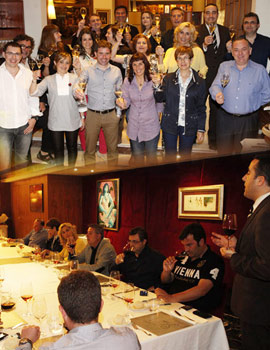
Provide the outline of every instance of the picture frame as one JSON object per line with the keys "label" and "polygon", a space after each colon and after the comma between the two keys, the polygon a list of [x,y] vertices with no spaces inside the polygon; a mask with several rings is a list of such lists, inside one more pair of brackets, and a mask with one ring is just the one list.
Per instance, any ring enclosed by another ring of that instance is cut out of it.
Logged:
{"label": "picture frame", "polygon": [[111,10],[107,9],[96,9],[96,11],[95,11],[100,17],[102,24],[102,25],[106,25],[110,23],[111,23]]}
{"label": "picture frame", "polygon": [[112,179],[98,180],[97,183],[96,197],[97,201],[97,223],[103,226],[107,230],[118,231],[119,227],[119,194],[120,178],[115,178],[117,179]]}
{"label": "picture frame", "polygon": [[204,186],[194,187],[179,187],[178,192],[178,218],[188,219],[223,220],[224,184],[219,184],[217,185]]}
{"label": "picture frame", "polygon": [[33,212],[43,212],[44,208],[43,207],[43,184],[37,184],[33,185],[29,185],[29,191],[30,207],[30,211]]}

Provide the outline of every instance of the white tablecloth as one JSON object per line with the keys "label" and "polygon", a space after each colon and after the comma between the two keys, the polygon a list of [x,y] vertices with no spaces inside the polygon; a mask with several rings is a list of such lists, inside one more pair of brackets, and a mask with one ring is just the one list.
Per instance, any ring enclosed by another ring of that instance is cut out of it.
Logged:
{"label": "white tablecloth", "polygon": [[[161,336],[149,336],[138,329],[136,332],[144,350],[162,350],[166,349],[197,350],[228,350],[229,348],[224,328],[221,320],[213,316],[209,321],[203,324],[197,324],[187,328]],[[46,267],[40,263],[33,262],[31,263],[3,265],[1,267],[4,274],[3,290],[11,292],[16,299],[16,311],[21,315],[25,309],[25,303],[20,297],[20,286],[23,280],[31,280],[33,284],[33,288],[34,296],[42,294],[45,296],[47,302],[48,314],[58,313],[57,288],[59,281],[57,270],[52,267]],[[112,318],[117,314],[123,315],[128,313],[130,317],[137,317],[151,312],[148,309],[143,312],[131,311],[123,300],[116,298],[112,299],[110,295],[104,296],[104,307],[100,315],[99,320],[105,328],[112,324]],[[174,310],[179,308],[179,304],[165,305],[160,307],[160,311],[163,311],[175,316]],[[135,300],[142,300],[153,297],[150,293],[148,297],[140,296],[138,289],[135,293]]]}

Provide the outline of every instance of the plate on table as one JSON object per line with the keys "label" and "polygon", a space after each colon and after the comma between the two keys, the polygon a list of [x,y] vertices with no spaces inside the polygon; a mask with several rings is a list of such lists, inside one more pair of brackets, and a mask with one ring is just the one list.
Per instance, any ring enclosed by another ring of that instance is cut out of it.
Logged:
{"label": "plate on table", "polygon": [[147,303],[140,301],[136,301],[138,302],[130,303],[128,304],[128,308],[133,311],[138,312],[143,312],[148,310],[148,306]]}
{"label": "plate on table", "polygon": [[112,326],[119,327],[126,327],[130,325],[131,324],[129,316],[123,315],[118,314],[113,317],[108,319],[108,323]]}

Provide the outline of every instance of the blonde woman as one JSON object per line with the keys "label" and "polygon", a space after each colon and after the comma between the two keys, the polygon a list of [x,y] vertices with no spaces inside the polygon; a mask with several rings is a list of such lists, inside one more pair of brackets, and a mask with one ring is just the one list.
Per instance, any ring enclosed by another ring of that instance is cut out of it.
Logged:
{"label": "blonde woman", "polygon": [[[175,72],[178,68],[177,63],[175,59],[175,52],[177,47],[183,46],[187,47],[191,47],[193,52],[193,58],[191,64],[191,68],[198,72],[200,76],[205,79],[208,68],[206,65],[205,58],[204,54],[202,50],[195,42],[198,33],[197,32],[194,25],[189,22],[183,22],[175,28],[174,33],[174,47],[167,49],[163,62],[165,72],[171,73]],[[163,51],[160,46],[157,49],[157,53],[159,57],[159,63],[162,64]]]}
{"label": "blonde woman", "polygon": [[76,226],[71,224],[72,223],[62,223],[59,228],[58,233],[58,234],[60,238],[60,242],[63,247],[62,251],[59,253],[60,257],[61,258],[67,260],[69,257],[69,252],[74,250],[75,247],[75,255],[78,255],[85,247],[87,242],[80,238],[79,238],[77,233]]}

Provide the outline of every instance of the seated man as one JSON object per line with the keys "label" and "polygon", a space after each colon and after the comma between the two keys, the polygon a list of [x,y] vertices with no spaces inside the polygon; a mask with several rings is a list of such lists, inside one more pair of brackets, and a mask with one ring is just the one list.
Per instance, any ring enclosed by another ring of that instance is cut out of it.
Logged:
{"label": "seated man", "polygon": [[[77,270],[62,278],[57,290],[60,305],[59,308],[63,318],[65,326],[69,332],[53,343],[49,343],[45,344],[38,349],[43,350],[65,349],[80,350],[93,349],[106,350],[122,350],[126,349],[133,350],[138,350],[141,348],[136,335],[132,330],[127,327],[104,329],[98,322],[98,316],[102,308],[103,304],[101,297],[101,289],[97,278],[90,272]],[[21,339],[16,350],[32,350],[32,343],[39,339],[40,332],[39,327],[35,326],[29,326],[23,328],[21,332]]]}
{"label": "seated man", "polygon": [[38,246],[42,249],[45,249],[47,240],[48,238],[48,233],[46,229],[44,229],[44,222],[42,219],[38,218],[34,221],[33,228],[27,236],[23,238],[23,242],[25,245],[32,246]]}
{"label": "seated man", "polygon": [[190,305],[195,308],[209,312],[216,308],[220,302],[221,298],[221,289],[224,272],[224,263],[221,257],[214,253],[206,243],[206,235],[202,226],[197,223],[193,223],[184,228],[179,237],[185,249],[185,251],[182,256],[177,258],[173,257],[168,257],[163,264],[163,269],[160,280],[164,283],[170,283],[168,293],[158,287],[155,291],[158,297],[168,302],[179,302]]}
{"label": "seated man", "polygon": [[[91,224],[88,228],[87,234],[86,235],[88,244],[85,248],[77,257],[80,264],[85,262],[85,265],[80,266],[80,269],[99,272],[106,275],[109,275],[109,271],[114,262],[116,255],[115,249],[107,238],[104,238],[104,231],[102,226],[95,224]],[[70,251],[71,255],[73,253]]]}
{"label": "seated man", "polygon": [[61,224],[58,219],[54,218],[52,218],[47,221],[46,225],[46,229],[48,233],[48,240],[47,240],[45,249],[42,251],[41,255],[44,257],[50,254],[50,252],[61,252],[63,248],[60,242],[60,238],[58,235],[58,230]]}
{"label": "seated man", "polygon": [[117,255],[115,262],[117,264],[112,268],[119,270],[123,276],[123,277],[126,282],[131,282],[138,287],[145,289],[153,290],[155,288],[160,285],[160,275],[162,271],[162,265],[165,258],[158,252],[152,249],[148,245],[148,239],[147,232],[141,227],[134,227],[129,233],[129,241],[131,250]]}

